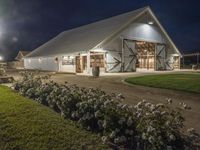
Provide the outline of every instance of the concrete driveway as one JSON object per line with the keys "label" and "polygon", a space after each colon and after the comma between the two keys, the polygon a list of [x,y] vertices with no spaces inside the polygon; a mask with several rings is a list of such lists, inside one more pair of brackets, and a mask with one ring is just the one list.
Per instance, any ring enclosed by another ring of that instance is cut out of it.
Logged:
{"label": "concrete driveway", "polygon": [[[183,102],[187,104],[192,107],[192,109],[185,112],[184,115],[186,118],[186,122],[185,124],[186,128],[191,128],[191,127],[195,128],[200,134],[200,94],[197,94],[184,92],[172,90],[163,89],[133,85],[129,85],[124,83],[123,80],[128,77],[134,77],[146,75],[169,73],[177,73],[175,72],[143,72],[129,73],[113,74],[109,74],[106,76],[102,76],[99,78],[95,78],[87,76],[82,75],[64,74],[56,73],[58,74],[47,72],[47,74],[52,74],[52,78],[55,82],[60,83],[68,82],[70,84],[76,84],[82,87],[89,87],[100,88],[105,91],[109,93],[121,93],[125,97],[125,101],[124,102],[128,104],[134,104],[144,99],[154,103],[165,103],[167,98],[171,98],[173,101],[173,105],[174,107],[178,106],[180,102]],[[15,78],[19,78],[19,76],[18,72],[14,71],[13,71],[8,74],[14,76]]]}

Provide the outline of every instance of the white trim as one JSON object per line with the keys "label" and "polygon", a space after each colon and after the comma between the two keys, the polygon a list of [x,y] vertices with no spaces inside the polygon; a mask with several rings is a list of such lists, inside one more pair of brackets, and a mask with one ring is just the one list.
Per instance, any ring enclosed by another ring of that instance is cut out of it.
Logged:
{"label": "white trim", "polygon": [[180,52],[174,43],[169,36],[166,31],[161,24],[153,12],[149,6],[147,9],[150,14],[156,22],[161,30],[167,38],[169,40],[170,44],[172,44],[173,47],[179,55],[180,56],[182,56]]}

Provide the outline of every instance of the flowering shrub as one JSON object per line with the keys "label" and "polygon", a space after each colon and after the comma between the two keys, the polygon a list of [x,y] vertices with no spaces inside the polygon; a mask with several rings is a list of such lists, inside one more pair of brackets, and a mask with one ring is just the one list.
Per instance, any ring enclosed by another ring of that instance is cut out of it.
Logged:
{"label": "flowering shrub", "polygon": [[40,103],[49,106],[64,117],[78,122],[79,125],[88,130],[100,134],[104,143],[112,143],[112,145],[123,148],[143,150],[174,149],[184,149],[183,138],[181,132],[184,119],[181,114],[181,110],[190,108],[185,104],[181,104],[182,108],[172,109],[168,106],[172,103],[171,99],[167,101],[167,104],[154,104],[143,101],[140,102],[135,106],[123,104],[123,96],[120,94],[113,94],[109,95],[100,89],[86,88],[81,88],[74,85],[69,85],[67,84],[61,85],[49,80],[49,76],[37,76],[32,72],[22,72],[22,80],[17,82],[13,87],[23,95],[35,100]]}
{"label": "flowering shrub", "polygon": [[1,77],[3,74],[4,76],[6,72],[4,67],[1,63],[0,65],[0,73]]}

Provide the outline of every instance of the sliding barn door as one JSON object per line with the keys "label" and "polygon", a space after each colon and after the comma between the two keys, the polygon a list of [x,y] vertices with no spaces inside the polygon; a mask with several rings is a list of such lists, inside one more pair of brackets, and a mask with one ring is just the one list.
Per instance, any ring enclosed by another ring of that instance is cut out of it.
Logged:
{"label": "sliding barn door", "polygon": [[122,71],[125,72],[131,72],[136,70],[136,65],[137,55],[137,51],[135,49],[135,42],[133,40],[129,40],[125,39],[127,40],[124,39],[123,41],[122,56]]}
{"label": "sliding barn door", "polygon": [[122,62],[121,64],[122,56],[120,51],[118,51],[112,50],[111,52],[111,50],[107,52],[105,56],[106,58],[106,72],[121,72]]}
{"label": "sliding barn door", "polygon": [[166,45],[164,44],[157,44],[156,49],[156,70],[165,70],[166,68]]}

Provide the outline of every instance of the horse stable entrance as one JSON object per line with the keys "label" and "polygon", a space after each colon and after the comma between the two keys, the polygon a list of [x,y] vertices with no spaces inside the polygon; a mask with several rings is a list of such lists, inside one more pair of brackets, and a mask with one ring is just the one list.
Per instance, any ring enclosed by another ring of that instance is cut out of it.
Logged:
{"label": "horse stable entrance", "polygon": [[148,69],[154,69],[155,67],[155,45],[154,43],[146,42],[140,41],[142,42],[137,41],[135,44],[135,48],[137,52],[137,62],[136,67],[138,68],[150,70]]}

